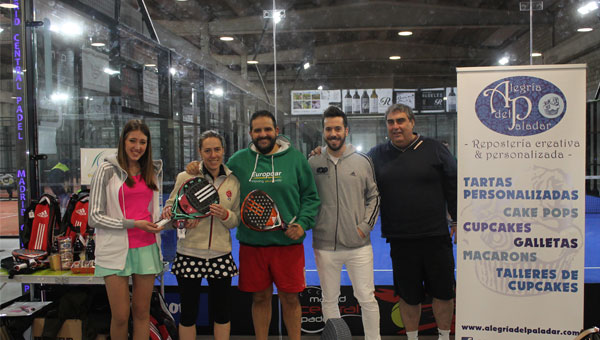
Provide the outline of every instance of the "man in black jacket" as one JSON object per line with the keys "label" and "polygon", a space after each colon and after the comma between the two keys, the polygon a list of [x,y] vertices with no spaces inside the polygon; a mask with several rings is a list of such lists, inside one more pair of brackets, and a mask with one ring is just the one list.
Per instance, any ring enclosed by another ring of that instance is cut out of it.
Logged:
{"label": "man in black jacket", "polygon": [[[381,198],[381,213],[382,235],[390,243],[395,289],[400,298],[399,307],[409,340],[417,338],[422,302],[427,294],[433,297],[433,311],[438,327],[439,339],[448,340],[453,315],[455,282],[453,249],[451,240],[456,231],[457,175],[456,161],[447,148],[437,141],[414,133],[415,119],[410,107],[400,104],[394,104],[386,111],[386,119],[389,141],[372,148],[368,154],[373,159],[377,182]],[[453,222],[449,231],[447,217],[448,210]]]}

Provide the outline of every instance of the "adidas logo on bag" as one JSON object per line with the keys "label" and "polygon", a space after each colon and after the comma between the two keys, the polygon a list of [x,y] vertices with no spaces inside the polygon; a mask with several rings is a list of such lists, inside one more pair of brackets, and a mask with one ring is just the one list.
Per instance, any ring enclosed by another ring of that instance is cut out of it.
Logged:
{"label": "adidas logo on bag", "polygon": [[43,210],[45,211],[43,211],[37,215],[38,217],[43,218],[47,218],[49,216],[47,212],[48,211]]}
{"label": "adidas logo on bag", "polygon": [[85,209],[83,208],[81,208],[75,211],[78,215],[85,216],[87,215],[87,213]]}

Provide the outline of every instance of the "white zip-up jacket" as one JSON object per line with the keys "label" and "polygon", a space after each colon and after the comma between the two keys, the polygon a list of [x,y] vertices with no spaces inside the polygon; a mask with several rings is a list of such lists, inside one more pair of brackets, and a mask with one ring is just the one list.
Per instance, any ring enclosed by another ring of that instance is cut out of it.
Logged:
{"label": "white zip-up jacket", "polygon": [[205,175],[202,171],[204,162],[200,162],[200,174],[196,176],[191,175],[184,171],[178,174],[174,188],[165,204],[165,209],[171,209],[181,186],[190,179],[196,177],[203,177],[216,186],[219,196],[220,205],[228,211],[228,218],[224,220],[211,216],[199,219],[199,225],[195,228],[186,230],[186,237],[178,240],[177,247],[177,252],[184,255],[201,258],[212,258],[230,253],[232,249],[232,242],[230,233],[230,229],[236,228],[240,221],[240,183],[229,168],[223,165],[225,175],[221,175],[217,178],[215,183],[210,175]]}
{"label": "white zip-up jacket", "polygon": [[[115,154],[107,157],[99,166],[92,179],[89,203],[88,222],[91,227],[96,228],[96,239],[95,260],[96,264],[108,269],[120,270],[124,269],[129,246],[127,229],[133,228],[135,220],[131,219],[125,219],[119,203],[119,192],[127,177],[127,172],[121,168]],[[154,222],[160,219],[160,199],[162,192],[162,160],[154,160],[155,178],[159,190],[154,192],[153,198],[149,207]],[[160,250],[160,233],[156,233],[157,244]]]}
{"label": "white zip-up jacket", "polygon": [[[332,161],[326,147],[323,148],[321,154],[311,157],[309,161],[315,180],[321,202],[320,208],[313,231],[313,248],[332,251],[339,250],[349,250],[365,246],[371,243],[370,236],[378,216],[380,199],[375,179],[373,165],[370,158],[364,154],[358,152],[351,144],[347,144],[344,152],[336,164]],[[356,228],[363,232],[365,238],[361,237]]]}

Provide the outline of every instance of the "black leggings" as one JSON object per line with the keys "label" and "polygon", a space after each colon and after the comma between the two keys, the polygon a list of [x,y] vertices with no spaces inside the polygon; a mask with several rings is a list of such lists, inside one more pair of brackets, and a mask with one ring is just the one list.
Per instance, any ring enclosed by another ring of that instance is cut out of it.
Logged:
{"label": "black leggings", "polygon": [[[209,286],[209,315],[215,323],[221,324],[225,324],[230,321],[231,313],[231,278],[211,279],[207,279]],[[181,309],[180,324],[186,327],[195,326],[198,315],[201,280],[197,278],[185,278],[177,276],[178,286],[179,286]]]}

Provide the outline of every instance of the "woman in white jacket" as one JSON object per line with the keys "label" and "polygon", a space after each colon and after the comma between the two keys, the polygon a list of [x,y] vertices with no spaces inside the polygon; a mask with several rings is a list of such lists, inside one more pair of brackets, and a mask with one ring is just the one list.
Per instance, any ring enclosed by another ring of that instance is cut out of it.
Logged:
{"label": "woman in white jacket", "polygon": [[151,298],[155,277],[162,269],[159,232],[162,228],[153,223],[160,216],[159,203],[162,168],[162,161],[153,162],[149,127],[139,120],[131,120],[124,126],[119,142],[117,155],[108,156],[100,165],[94,175],[91,186],[89,213],[89,223],[91,227],[96,228],[95,275],[104,278],[111,311],[111,325],[110,334],[112,340],[126,340],[128,336],[128,323],[130,310],[129,277],[132,276],[133,290],[131,305],[133,320],[133,340],[147,340],[149,336],[149,315]]}
{"label": "woman in white jacket", "polygon": [[[210,205],[210,216],[193,220],[188,220],[185,224],[186,230],[184,238],[178,240],[176,257],[172,266],[172,271],[176,276],[180,293],[181,311],[179,334],[181,340],[194,340],[196,336],[196,327],[201,281],[206,278],[209,285],[209,313],[213,320],[215,340],[229,340],[230,330],[231,298],[231,278],[239,273],[231,253],[232,248],[230,230],[236,227],[240,220],[240,185],[238,180],[223,163],[224,149],[224,139],[217,132],[209,130],[202,133],[199,139],[199,150],[202,160],[199,167],[201,171],[197,176],[205,178],[217,188],[220,203]],[[184,171],[178,174],[175,186],[163,210],[162,218],[170,218],[172,205],[179,189],[186,181],[194,177]]]}

